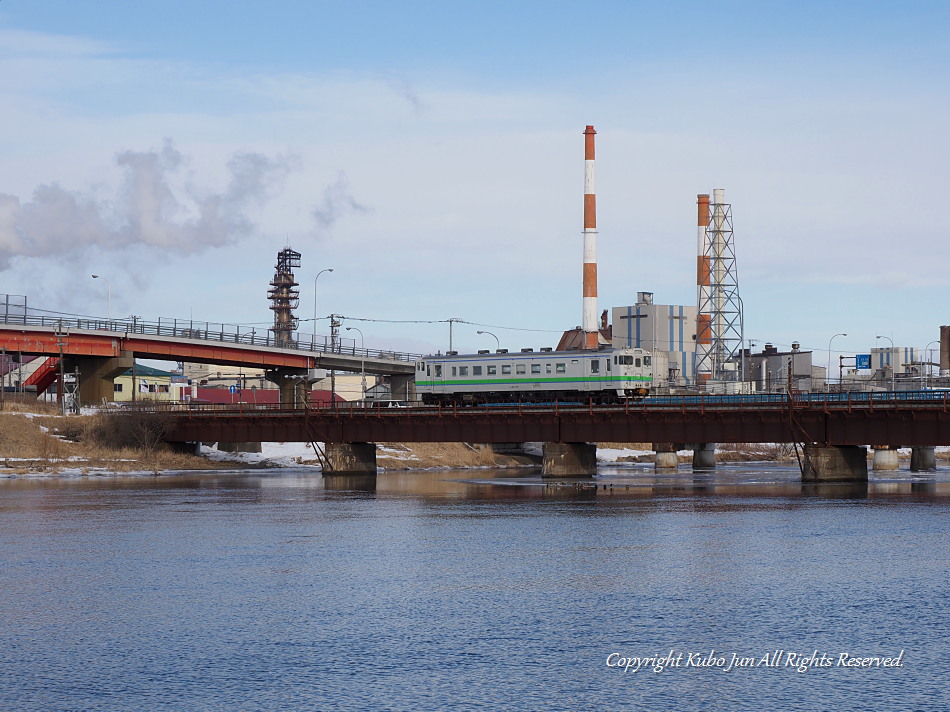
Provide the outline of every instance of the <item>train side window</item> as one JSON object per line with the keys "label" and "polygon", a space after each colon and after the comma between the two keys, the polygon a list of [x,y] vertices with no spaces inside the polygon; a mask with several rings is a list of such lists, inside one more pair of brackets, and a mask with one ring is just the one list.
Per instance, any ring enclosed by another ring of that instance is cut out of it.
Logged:
{"label": "train side window", "polygon": [[526,368],[524,364],[517,364],[516,367],[516,373],[522,375],[526,373]]}
{"label": "train side window", "polygon": [[473,366],[472,369],[472,374],[473,376],[477,376],[482,375],[482,366],[478,365],[479,366]]}
{"label": "train side window", "polygon": [[546,366],[546,372],[547,374],[551,374],[552,372],[552,365],[549,363],[547,363]]}
{"label": "train side window", "polygon": [[565,373],[566,371],[566,364],[564,363],[556,363],[556,373],[561,374]]}
{"label": "train side window", "polygon": [[466,366],[462,366],[460,367],[459,368],[459,375],[462,376],[468,376],[468,367]]}
{"label": "train side window", "polygon": [[440,364],[436,364],[435,367],[435,376],[437,377],[441,377],[442,375],[442,365]]}
{"label": "train side window", "polygon": [[497,371],[497,367],[494,365],[488,365],[487,368],[487,374],[490,375],[496,375]]}
{"label": "train side window", "polygon": [[502,374],[504,375],[511,374],[511,366],[506,364],[507,365],[502,365]]}
{"label": "train side window", "polygon": [[451,374],[453,377],[457,376],[457,369],[454,365],[452,368],[451,366]]}
{"label": "train side window", "polygon": [[531,373],[534,374],[540,374],[541,372],[541,365],[539,364],[532,364],[531,367]]}

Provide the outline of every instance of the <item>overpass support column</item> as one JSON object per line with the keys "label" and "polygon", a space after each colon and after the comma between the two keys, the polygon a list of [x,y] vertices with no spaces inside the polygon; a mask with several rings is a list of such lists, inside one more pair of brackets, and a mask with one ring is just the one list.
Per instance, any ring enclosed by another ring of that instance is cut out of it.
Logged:
{"label": "overpass support column", "polygon": [[543,443],[542,477],[592,476],[596,474],[596,445],[592,443]]}
{"label": "overpass support column", "polygon": [[415,398],[414,379],[413,375],[405,374],[395,374],[390,376],[390,384],[391,398],[394,400],[400,400],[411,401]]}
{"label": "overpass support column", "polygon": [[80,401],[85,404],[96,404],[115,400],[113,381],[115,377],[132,368],[134,363],[132,352],[122,352],[118,357],[71,357],[67,359],[64,365],[66,373],[72,373],[74,369],[78,369],[80,385],[79,393]]}
{"label": "overpass support column", "polygon": [[674,470],[678,468],[677,443],[653,443],[653,449],[655,452],[655,470]]}
{"label": "overpass support column", "polygon": [[715,469],[716,465],[716,459],[715,455],[716,443],[700,443],[693,446],[693,453],[692,466],[693,470]]}
{"label": "overpass support column", "polygon": [[375,475],[377,471],[376,450],[376,443],[356,442],[352,443],[325,443],[326,454],[330,465],[330,470],[326,475]]}
{"label": "overpass support column", "polygon": [[936,470],[936,463],[935,448],[932,446],[921,446],[919,447],[913,447],[911,451],[911,459],[910,470],[913,472],[932,471]]}
{"label": "overpass support column", "polygon": [[284,407],[303,407],[306,403],[306,394],[309,385],[305,378],[308,372],[304,369],[294,368],[278,368],[264,372],[266,378],[277,385],[280,392],[280,405]]}
{"label": "overpass support column", "polygon": [[805,463],[802,478],[802,482],[867,482],[868,477],[867,462],[867,448],[863,446],[841,446],[810,444],[805,444]]}
{"label": "overpass support column", "polygon": [[873,471],[891,471],[899,469],[899,461],[897,448],[890,446],[875,446],[873,457]]}

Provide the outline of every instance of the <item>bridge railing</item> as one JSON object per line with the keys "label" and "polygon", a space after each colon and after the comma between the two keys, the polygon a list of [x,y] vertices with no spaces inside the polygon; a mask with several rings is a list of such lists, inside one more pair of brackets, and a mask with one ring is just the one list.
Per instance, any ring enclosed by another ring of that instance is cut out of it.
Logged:
{"label": "bridge railing", "polygon": [[297,338],[289,341],[276,340],[271,330],[237,325],[170,318],[160,318],[155,322],[132,317],[124,319],[102,319],[80,318],[65,319],[60,317],[18,313],[0,313],[0,323],[15,325],[46,327],[61,331],[73,329],[110,332],[125,336],[132,334],[189,339],[289,349],[320,353],[331,353],[349,356],[411,362],[419,359],[423,355],[383,349],[358,348],[354,339],[314,335],[298,334]]}

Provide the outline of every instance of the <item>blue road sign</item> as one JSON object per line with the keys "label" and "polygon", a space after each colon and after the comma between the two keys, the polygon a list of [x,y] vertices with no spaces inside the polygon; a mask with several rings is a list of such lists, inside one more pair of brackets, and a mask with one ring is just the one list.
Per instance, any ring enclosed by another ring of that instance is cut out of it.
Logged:
{"label": "blue road sign", "polygon": [[856,362],[856,369],[871,369],[871,354],[858,354],[855,356]]}

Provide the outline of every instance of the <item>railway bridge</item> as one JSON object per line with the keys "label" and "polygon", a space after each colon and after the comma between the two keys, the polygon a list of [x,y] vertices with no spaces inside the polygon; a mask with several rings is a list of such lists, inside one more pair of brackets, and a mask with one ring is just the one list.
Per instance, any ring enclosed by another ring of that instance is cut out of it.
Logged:
{"label": "railway bridge", "polygon": [[867,446],[893,454],[897,447],[914,447],[920,470],[933,468],[933,446],[950,444],[950,399],[946,392],[860,394],[807,394],[751,399],[689,397],[627,403],[619,406],[564,404],[451,407],[374,408],[329,406],[300,409],[247,407],[237,408],[203,407],[162,409],[166,440],[173,442],[234,442],[291,441],[327,443],[331,471],[375,473],[375,442],[460,442],[483,443],[539,442],[545,443],[545,474],[582,475],[594,474],[596,442],[650,442],[658,452],[676,451],[676,444],[691,443],[701,455],[711,443],[795,443],[803,445],[803,478],[825,481],[867,479]]}

